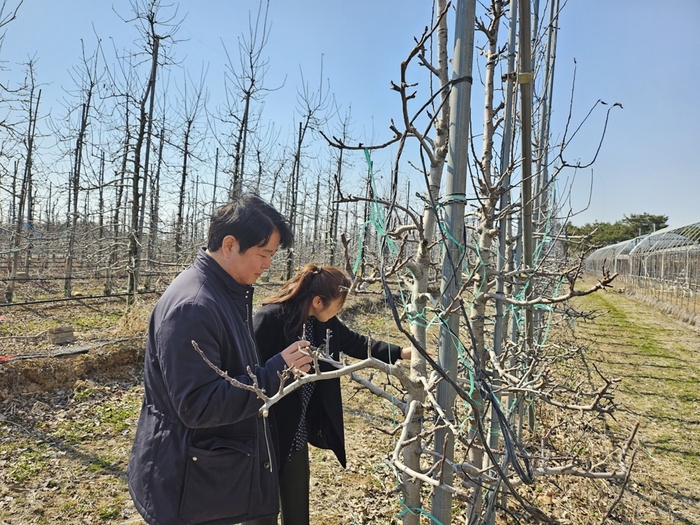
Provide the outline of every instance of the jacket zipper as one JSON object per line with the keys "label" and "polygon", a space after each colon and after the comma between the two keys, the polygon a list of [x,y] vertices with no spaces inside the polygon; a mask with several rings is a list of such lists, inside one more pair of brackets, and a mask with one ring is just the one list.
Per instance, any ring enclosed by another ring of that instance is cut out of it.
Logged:
{"label": "jacket zipper", "polygon": [[[253,345],[253,347],[259,366],[262,361],[254,338],[251,332],[250,321],[251,317],[249,295],[251,291],[246,291],[246,317],[245,322],[247,331]],[[262,417],[263,421],[263,430],[268,457],[269,471],[271,474],[273,471],[273,459],[269,441],[267,419],[266,417]]]}

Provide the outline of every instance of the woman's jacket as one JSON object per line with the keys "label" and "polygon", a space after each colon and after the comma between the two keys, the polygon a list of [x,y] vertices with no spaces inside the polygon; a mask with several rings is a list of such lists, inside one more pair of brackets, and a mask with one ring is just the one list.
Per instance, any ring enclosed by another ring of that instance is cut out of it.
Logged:
{"label": "woman's jacket", "polygon": [[[335,378],[315,382],[314,390],[308,406],[306,415],[308,442],[316,447],[333,450],[342,467],[346,467],[346,458],[340,380]],[[272,358],[299,338],[291,339],[285,336],[285,328],[289,318],[283,304],[270,304],[264,306],[254,314],[253,323],[256,341],[264,362]],[[336,316],[324,323],[314,320],[314,339],[318,346],[323,343],[326,337],[326,330],[331,330],[330,347],[330,355],[338,361],[340,352],[355,358],[362,359],[367,357],[368,338],[351,330]],[[282,469],[291,449],[301,415],[301,389],[297,389],[272,407],[271,412],[276,423],[279,454]],[[394,363],[400,358],[401,346],[374,340],[371,345],[371,354],[382,361]],[[322,371],[334,369],[330,364],[320,363]]]}

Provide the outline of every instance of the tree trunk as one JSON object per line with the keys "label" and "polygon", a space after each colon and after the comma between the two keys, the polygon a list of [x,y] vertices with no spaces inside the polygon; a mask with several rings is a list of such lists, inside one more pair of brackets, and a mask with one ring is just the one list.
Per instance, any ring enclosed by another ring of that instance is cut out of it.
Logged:
{"label": "tree trunk", "polygon": [[80,185],[80,178],[82,162],[83,146],[87,127],[92,91],[90,90],[86,101],[82,106],[81,121],[76,142],[75,154],[71,180],[72,196],[72,210],[70,218],[68,251],[67,255],[64,285],[64,295],[69,298],[72,294],[72,285],[73,263],[75,255],[75,245],[78,211],[77,204]]}
{"label": "tree trunk", "polygon": [[175,232],[175,251],[178,262],[181,259],[184,218],[184,209],[186,190],[187,174],[189,153],[189,143],[190,135],[188,129],[185,134],[184,139],[182,168],[179,189],[179,194]]}
{"label": "tree trunk", "polygon": [[[411,323],[411,333],[422,346],[426,348],[425,310],[428,287],[428,275],[430,264],[430,247],[433,243],[437,222],[436,209],[430,204],[426,204],[423,215],[423,234],[414,262],[414,281],[411,292],[413,313],[415,321]],[[433,203],[438,199],[444,165],[448,150],[450,104],[448,90],[443,89],[441,96],[441,106],[440,115],[436,122],[436,135],[430,157],[429,185],[427,190],[426,203]],[[445,87],[449,80],[447,68],[447,33],[446,17],[442,16],[446,7],[446,0],[438,0],[437,12],[440,17],[438,29],[438,74],[441,88]],[[422,409],[421,414],[416,416],[415,421],[410,423],[408,437],[413,440],[411,444],[404,452],[404,460],[409,468],[420,472],[420,451],[422,447],[421,441],[418,437],[422,429]],[[411,478],[408,474],[404,474],[404,491],[407,507],[414,509],[421,508],[420,482]],[[414,350],[411,361],[411,377],[415,380],[418,376],[426,377],[426,362],[423,356]],[[403,525],[418,525],[420,521],[420,514],[412,512],[404,514]],[[422,389],[416,389],[415,393],[409,393],[408,404],[412,401],[424,402],[425,395]]]}
{"label": "tree trunk", "polygon": [[[139,272],[142,240],[140,236],[143,222],[141,210],[142,204],[142,194],[139,190],[141,179],[142,162],[141,157],[144,144],[146,144],[147,150],[146,157],[148,157],[148,151],[151,139],[147,135],[147,125],[150,130],[150,123],[152,119],[153,103],[147,114],[146,105],[150,98],[152,102],[152,94],[155,88],[158,60],[159,37],[152,32],[153,44],[151,59],[151,70],[147,86],[139,105],[138,131],[136,139],[133,164],[131,214],[128,253],[128,263],[127,267],[129,300],[133,302],[138,288]],[[144,168],[144,185],[147,178],[147,168]]]}
{"label": "tree trunk", "polygon": [[[34,89],[32,63],[29,64],[32,81],[29,97],[29,113],[26,148],[27,147],[25,163],[18,206],[16,216],[16,226],[11,239],[10,272],[10,277],[5,294],[6,302],[12,302],[14,299],[14,293],[18,267],[21,235],[24,224],[25,215],[24,211],[26,202],[29,198],[28,194],[32,173],[34,142],[38,117],[38,111],[41,95],[41,89],[38,93],[36,103],[34,103]],[[15,167],[15,178],[16,180],[17,165]]]}
{"label": "tree trunk", "polygon": [[155,262],[158,234],[159,210],[160,180],[160,176],[163,158],[165,119],[164,117],[159,138],[159,142],[158,157],[156,165],[156,170],[151,178],[150,209],[150,215],[149,234],[147,258],[148,274],[145,287],[149,291],[152,286],[152,274],[155,268]]}
{"label": "tree trunk", "polygon": [[[301,149],[303,141],[303,129],[301,121],[299,124],[297,147],[292,168],[292,172],[289,183],[289,209],[288,216],[289,224],[293,234],[296,236],[297,197],[300,172],[300,163]],[[287,251],[287,261],[285,279],[290,280],[293,274],[295,261],[294,247],[289,247]]]}

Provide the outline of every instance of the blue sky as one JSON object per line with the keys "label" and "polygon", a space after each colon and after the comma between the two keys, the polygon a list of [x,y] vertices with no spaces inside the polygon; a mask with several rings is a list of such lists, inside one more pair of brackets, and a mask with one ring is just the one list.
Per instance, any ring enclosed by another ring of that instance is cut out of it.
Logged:
{"label": "blue sky", "polygon": [[[570,0],[562,13],[557,66],[557,89],[560,115],[565,114],[573,67],[573,57],[577,62],[576,103],[583,111],[598,99],[611,103],[620,102],[624,109],[612,112],[609,128],[598,162],[592,167],[593,191],[590,210],[580,216],[588,222],[599,218],[606,221],[618,220],[624,215],[644,212],[669,215],[671,224],[679,225],[700,221],[700,172],[695,158],[700,140],[698,125],[700,118],[700,71],[698,67],[700,48],[700,2],[693,0],[669,0],[665,2],[615,0]],[[591,180],[591,170],[577,175],[581,196]]]}
{"label": "blue sky", "polygon": [[[577,64],[573,118],[581,119],[598,99],[624,106],[611,112],[607,133],[598,160],[591,168],[563,174],[559,187],[563,198],[569,193],[574,222],[615,221],[633,213],[667,214],[674,226],[699,221],[700,178],[694,156],[700,137],[697,129],[700,116],[700,73],[697,56],[700,51],[700,3],[695,0],[669,0],[665,2],[622,0],[568,0],[561,15],[558,45],[552,127],[553,141],[560,140],[568,110],[575,58]],[[323,75],[343,112],[351,105],[354,135],[365,142],[389,138],[388,121],[399,116],[397,97],[389,88],[390,81],[399,79],[399,63],[411,49],[414,39],[430,21],[432,3],[426,0],[356,0],[352,2],[331,2],[316,0],[270,0],[271,35],[265,54],[269,57],[268,87],[284,86],[266,97],[264,115],[288,133],[294,127],[296,96],[300,83],[300,69],[309,83],[317,85],[323,60]],[[126,17],[130,16],[129,2],[96,0],[25,0],[17,19],[5,28],[6,36],[0,56],[8,70],[2,76],[5,83],[20,71],[17,64],[34,55],[38,60],[38,76],[43,85],[45,107],[60,113],[59,99],[64,97],[63,87],[71,85],[68,71],[79,61],[81,37],[89,48],[94,47],[95,31],[106,43],[111,39],[120,47],[134,47],[135,30],[115,16],[114,9]],[[174,48],[175,57],[196,77],[206,67],[212,106],[220,94],[225,58],[220,40],[235,54],[237,38],[246,31],[249,13],[257,10],[258,0],[192,0],[180,3],[179,15],[187,15],[177,35],[182,40]],[[596,111],[566,153],[568,159],[585,161],[594,154],[606,112]],[[474,93],[473,109],[475,128],[481,116],[480,93]],[[377,161],[378,170],[388,172],[390,155]]]}

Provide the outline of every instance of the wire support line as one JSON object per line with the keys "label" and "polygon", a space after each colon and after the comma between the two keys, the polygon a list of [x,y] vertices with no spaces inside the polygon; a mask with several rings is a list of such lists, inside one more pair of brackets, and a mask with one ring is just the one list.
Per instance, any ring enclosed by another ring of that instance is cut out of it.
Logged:
{"label": "wire support line", "polygon": [[[30,305],[74,301],[81,301],[87,299],[118,298],[128,297],[134,295],[131,293],[126,292],[121,293],[98,295],[86,295],[48,299],[26,301],[7,303],[0,303],[0,307],[26,306]],[[158,294],[162,294],[165,290],[146,290],[142,291],[138,291],[136,295]]]}

